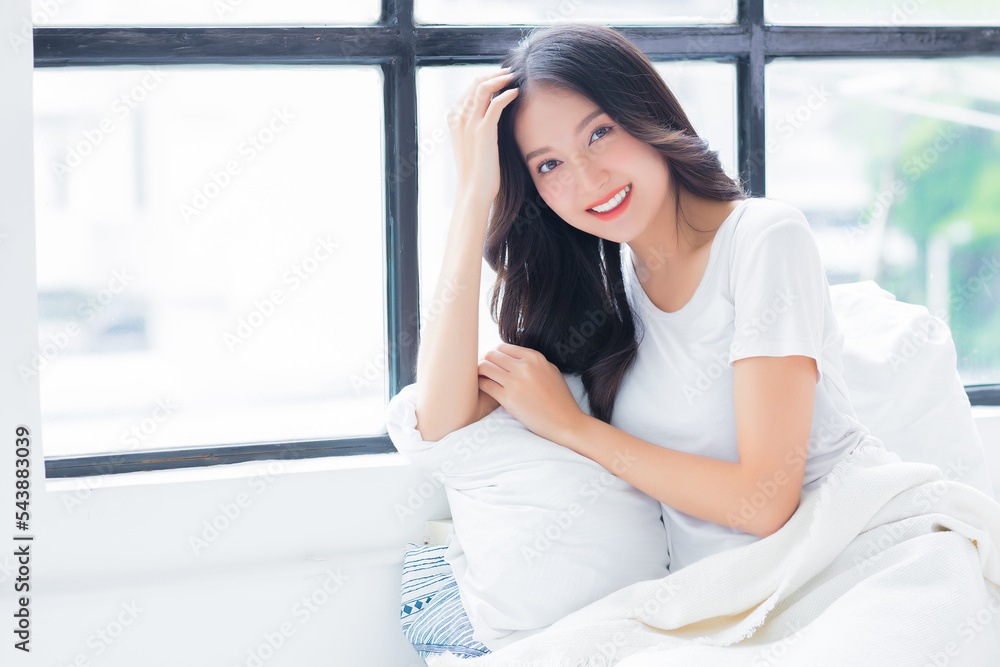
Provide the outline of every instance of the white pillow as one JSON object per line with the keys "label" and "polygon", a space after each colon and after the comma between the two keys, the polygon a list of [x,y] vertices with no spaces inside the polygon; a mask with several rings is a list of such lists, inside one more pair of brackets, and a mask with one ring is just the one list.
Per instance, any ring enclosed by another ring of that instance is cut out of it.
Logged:
{"label": "white pillow", "polygon": [[[533,433],[501,407],[479,421],[451,433],[438,441],[424,441],[415,427],[416,384],[405,386],[387,405],[387,429],[393,444],[410,462],[431,473],[445,486],[455,530],[445,557],[454,569],[463,605],[474,628],[474,638],[494,650],[526,635],[522,631],[537,631],[596,600],[637,581],[662,578],[668,575],[667,539],[659,503],[588,458]],[[567,374],[563,376],[582,410],[589,414],[589,407],[580,376]]]}
{"label": "white pillow", "polygon": [[964,482],[993,497],[983,446],[972,416],[971,406],[957,369],[957,355],[950,330],[944,321],[930,314],[926,307],[899,301],[871,280],[830,286],[834,310],[844,335],[843,363],[845,381],[858,418],[888,449],[907,461],[936,464],[949,479]]}

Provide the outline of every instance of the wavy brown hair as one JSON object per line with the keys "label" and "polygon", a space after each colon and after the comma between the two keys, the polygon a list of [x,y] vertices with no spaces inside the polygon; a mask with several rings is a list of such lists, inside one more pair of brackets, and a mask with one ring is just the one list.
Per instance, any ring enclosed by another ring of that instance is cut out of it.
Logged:
{"label": "wavy brown hair", "polygon": [[593,101],[625,131],[660,151],[671,173],[680,233],[680,186],[704,198],[723,201],[746,198],[743,187],[725,174],[717,154],[695,131],[682,108],[647,57],[625,37],[611,28],[584,23],[562,23],[534,29],[508,52],[501,66],[511,67],[512,78],[503,90],[518,86],[522,92],[504,108],[498,123],[500,189],[494,202],[484,244],[484,257],[497,275],[491,294],[491,315],[503,341],[537,350],[564,373],[581,374],[592,416],[610,424],[619,387],[637,355],[639,339],[623,283],[621,245],[576,229],[548,208],[538,192],[513,136],[514,123],[527,84],[544,84],[576,92]]}

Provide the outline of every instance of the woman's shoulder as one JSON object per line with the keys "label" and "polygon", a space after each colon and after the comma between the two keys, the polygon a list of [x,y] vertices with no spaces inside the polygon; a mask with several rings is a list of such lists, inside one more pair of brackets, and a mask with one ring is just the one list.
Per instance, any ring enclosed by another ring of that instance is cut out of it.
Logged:
{"label": "woman's shoulder", "polygon": [[743,246],[752,245],[754,241],[770,229],[777,227],[796,227],[802,225],[811,230],[805,216],[801,210],[785,201],[763,197],[751,197],[747,201],[745,209],[737,221],[733,234],[734,245]]}

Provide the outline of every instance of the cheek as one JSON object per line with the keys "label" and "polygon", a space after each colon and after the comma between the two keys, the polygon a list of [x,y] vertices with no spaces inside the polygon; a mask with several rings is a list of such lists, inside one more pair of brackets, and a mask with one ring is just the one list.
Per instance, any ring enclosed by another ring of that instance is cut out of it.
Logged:
{"label": "cheek", "polygon": [[537,183],[536,187],[540,195],[551,209],[557,210],[565,204],[571,191],[568,183],[553,174],[552,177],[544,179]]}

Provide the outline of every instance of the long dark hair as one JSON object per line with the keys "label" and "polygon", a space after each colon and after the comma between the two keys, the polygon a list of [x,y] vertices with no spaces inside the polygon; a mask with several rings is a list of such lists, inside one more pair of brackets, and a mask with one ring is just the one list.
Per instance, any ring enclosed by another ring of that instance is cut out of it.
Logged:
{"label": "long dark hair", "polygon": [[715,151],[697,135],[681,106],[646,56],[620,33],[608,27],[581,23],[562,23],[534,29],[509,51],[501,66],[511,67],[512,78],[504,90],[518,86],[522,92],[504,108],[498,127],[500,190],[494,202],[485,241],[484,257],[497,275],[491,294],[491,313],[503,341],[537,350],[564,373],[581,374],[592,416],[609,423],[622,380],[636,358],[639,340],[623,282],[620,245],[572,227],[546,206],[536,188],[514,138],[514,121],[526,83],[552,85],[584,95],[605,111],[624,131],[661,151],[670,171],[679,220],[683,216],[680,210],[680,187],[708,199],[727,201],[746,197],[742,187],[725,173]]}

